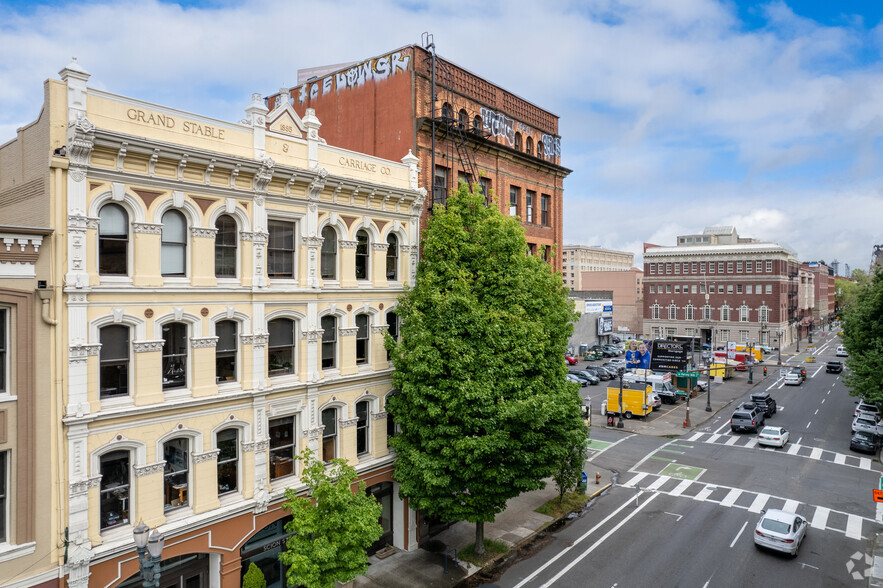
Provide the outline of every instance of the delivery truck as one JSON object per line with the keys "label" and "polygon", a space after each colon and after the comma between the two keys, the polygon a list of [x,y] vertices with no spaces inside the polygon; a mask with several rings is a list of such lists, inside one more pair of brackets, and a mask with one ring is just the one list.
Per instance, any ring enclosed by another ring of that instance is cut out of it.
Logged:
{"label": "delivery truck", "polygon": [[623,377],[624,383],[628,383],[632,388],[636,388],[640,385],[646,384],[652,387],[653,392],[656,392],[663,403],[670,404],[675,404],[679,396],[686,398],[686,392],[678,389],[672,384],[672,378],[670,373],[657,374],[647,370],[638,369],[626,373]]}
{"label": "delivery truck", "polygon": [[[652,391],[652,386],[635,385],[623,386],[622,391],[623,417],[629,419],[636,417],[643,418],[652,411],[652,404],[649,396]],[[607,387],[606,414],[619,415],[620,411],[619,403],[620,387]]]}

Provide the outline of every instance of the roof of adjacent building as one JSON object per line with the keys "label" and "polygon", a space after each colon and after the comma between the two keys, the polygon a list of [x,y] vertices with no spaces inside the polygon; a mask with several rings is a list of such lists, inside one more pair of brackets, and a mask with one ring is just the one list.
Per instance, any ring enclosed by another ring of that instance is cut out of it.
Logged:
{"label": "roof of adjacent building", "polygon": [[752,242],[743,243],[716,245],[704,245],[660,247],[648,248],[644,253],[644,258],[678,255],[712,255],[746,253],[750,252],[757,253],[779,253],[783,252],[796,257],[795,253],[787,246],[771,242]]}

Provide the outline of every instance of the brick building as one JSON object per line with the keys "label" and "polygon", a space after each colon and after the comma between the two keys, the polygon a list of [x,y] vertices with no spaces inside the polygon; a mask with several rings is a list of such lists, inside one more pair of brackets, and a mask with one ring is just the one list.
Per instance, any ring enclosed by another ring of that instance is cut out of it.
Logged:
{"label": "brick building", "polygon": [[576,245],[564,245],[563,250],[563,271],[564,283],[572,290],[598,289],[595,285],[582,283],[583,272],[625,271],[632,269],[634,262],[634,254],[629,252],[610,250],[599,247]]}
{"label": "brick building", "polygon": [[812,321],[816,326],[824,324],[831,318],[834,313],[835,306],[834,295],[835,293],[833,272],[826,264],[816,262],[801,263],[800,272],[806,272],[812,275],[813,290]]}
{"label": "brick building", "polygon": [[[271,110],[287,99],[300,116],[310,107],[323,122],[322,135],[329,143],[383,158],[399,160],[409,149],[419,158],[419,185],[432,186],[421,219],[423,227],[433,206],[444,203],[448,193],[460,181],[479,181],[486,194],[492,190],[499,210],[521,218],[531,252],[552,256],[548,248],[556,246],[559,252],[552,261],[556,270],[561,270],[563,179],[572,171],[560,165],[560,139],[556,115],[435,54],[432,43],[426,48],[414,44],[356,63],[335,65],[299,71],[297,87],[284,89],[266,100]],[[356,158],[344,165],[360,166]]]}
{"label": "brick building", "polygon": [[643,328],[644,275],[642,270],[633,267],[626,270],[602,271],[586,271],[580,272],[580,281],[584,286],[586,290],[611,292],[613,304],[613,334],[622,337],[629,335],[640,336],[644,333]]}
{"label": "brick building", "polygon": [[806,335],[813,307],[812,273],[799,271],[799,262],[792,251],[780,244],[739,237],[734,227],[711,227],[700,234],[679,236],[675,247],[662,247],[645,243],[644,262],[644,329],[651,337],[686,336],[698,337],[700,342],[718,346],[729,341],[740,343],[751,341],[775,347],[780,336],[784,346]]}

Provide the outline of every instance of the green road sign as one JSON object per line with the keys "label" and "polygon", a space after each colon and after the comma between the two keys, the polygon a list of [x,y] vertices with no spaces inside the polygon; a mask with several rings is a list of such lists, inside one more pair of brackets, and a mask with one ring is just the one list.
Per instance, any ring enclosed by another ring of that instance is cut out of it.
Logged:
{"label": "green road sign", "polygon": [[878,490],[883,490],[883,476],[880,477],[879,486]]}
{"label": "green road sign", "polygon": [[698,378],[700,374],[697,372],[682,371],[678,371],[675,375],[679,378],[683,377],[686,378]]}

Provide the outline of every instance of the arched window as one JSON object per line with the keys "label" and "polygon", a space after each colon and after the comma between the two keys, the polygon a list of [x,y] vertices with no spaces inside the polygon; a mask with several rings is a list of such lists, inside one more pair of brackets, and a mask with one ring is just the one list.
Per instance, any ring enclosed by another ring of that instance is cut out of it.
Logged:
{"label": "arched window", "polygon": [[357,455],[366,454],[369,450],[369,401],[361,401],[356,404],[356,416],[357,418],[356,431]]}
{"label": "arched window", "polygon": [[322,461],[329,462],[337,456],[337,408],[329,408],[322,411],[321,416],[321,421],[323,426],[322,439]]}
{"label": "arched window", "polygon": [[654,319],[659,319],[660,317],[660,306],[659,304],[655,304],[651,306],[651,317]]}
{"label": "arched window", "polygon": [[461,109],[458,114],[458,125],[461,129],[465,129],[468,127],[469,123],[468,113],[465,109]]}
{"label": "arched window", "polygon": [[128,257],[127,251],[128,241],[128,216],[124,208],[116,204],[106,204],[99,210],[98,253],[99,258],[98,265],[99,274],[106,275],[127,275]]}
{"label": "arched window", "polygon": [[472,127],[474,132],[479,133],[482,129],[482,120],[480,116],[476,115],[473,119]]}
{"label": "arched window", "polygon": [[170,210],[162,215],[161,260],[161,273],[165,276],[185,276],[186,270],[187,223],[184,215],[176,210]]}
{"label": "arched window", "polygon": [[760,322],[765,322],[763,323],[769,322],[769,314],[770,308],[764,305],[760,307],[759,312],[759,318]]}
{"label": "arched window", "polygon": [[394,281],[398,279],[398,242],[397,238],[394,234],[390,233],[387,238],[386,267],[386,274],[387,280]]}
{"label": "arched window", "polygon": [[355,260],[355,267],[356,279],[363,280],[368,279],[369,273],[369,240],[368,233],[364,230],[359,230],[356,236],[357,242]]}
{"label": "arched window", "polygon": [[281,318],[268,321],[268,376],[291,374],[295,373],[295,355],[296,347],[295,342],[294,321],[286,318]]}
{"label": "arched window", "polygon": [[740,308],[740,322],[749,322],[749,307],[746,305],[742,305]]}
{"label": "arched window", "polygon": [[228,428],[218,432],[216,436],[216,447],[219,451],[217,462],[217,469],[218,495],[236,491],[238,488],[238,465],[239,461],[238,448],[238,438],[239,436],[237,428]]}
{"label": "arched window", "polygon": [[236,277],[237,247],[238,243],[237,232],[237,226],[235,221],[230,215],[221,215],[217,220],[215,224],[217,231],[215,239],[215,276],[221,278],[227,278]]}
{"label": "arched window", "polygon": [[542,158],[544,157],[544,146],[542,142],[543,141],[537,141],[536,146],[537,153],[537,157]]}
{"label": "arched window", "polygon": [[121,325],[109,325],[100,329],[99,336],[101,345],[100,354],[99,386],[100,398],[109,398],[128,395],[130,350],[129,341],[129,327]]}
{"label": "arched window", "polygon": [[321,363],[322,369],[326,369],[335,368],[336,362],[337,319],[333,316],[323,316],[320,321],[322,330],[322,344]]}
{"label": "arched window", "polygon": [[526,154],[531,155],[533,154],[533,141],[532,137],[528,136],[525,143],[526,147],[525,150]]}
{"label": "arched window", "polygon": [[442,116],[444,120],[448,121],[452,121],[454,119],[452,106],[447,102],[442,105]]}
{"label": "arched window", "polygon": [[685,308],[685,320],[691,321],[694,320],[694,307],[692,304],[688,304]]}
{"label": "arched window", "polygon": [[162,326],[163,345],[162,354],[162,386],[164,390],[174,388],[187,386],[188,345],[187,336],[187,325],[182,323],[169,323]]}
{"label": "arched window", "polygon": [[730,307],[727,305],[723,305],[720,310],[721,314],[721,320],[724,321],[729,321],[730,319]]}
{"label": "arched window", "polygon": [[671,304],[668,308],[668,316],[669,320],[676,320],[677,318],[677,307],[675,304]]}
{"label": "arched window", "polygon": [[710,305],[706,304],[703,308],[703,320],[711,320],[712,316],[712,308]]}
{"label": "arched window", "polygon": [[215,328],[218,339],[216,346],[216,382],[236,381],[237,332],[237,323],[231,319],[217,322]]}
{"label": "arched window", "polygon": [[355,321],[357,329],[356,338],[356,364],[359,365],[368,363],[369,340],[369,316],[366,314],[360,314],[355,317]]}
{"label": "arched window", "polygon": [[335,229],[330,226],[326,226],[321,233],[323,240],[321,248],[321,279],[336,279],[337,253],[337,233]]}
{"label": "arched window", "polygon": [[164,511],[189,505],[189,461],[190,455],[189,440],[185,438],[177,438],[167,441],[163,446],[163,458],[165,462],[163,480],[164,504]]}
{"label": "arched window", "polygon": [[516,132],[515,134],[514,147],[517,151],[521,151],[522,149],[522,136],[520,132]]}
{"label": "arched window", "polygon": [[99,491],[100,513],[100,529],[102,530],[130,523],[129,509],[131,505],[130,500],[131,463],[130,452],[126,450],[121,450],[108,453],[100,457],[100,487]]}

